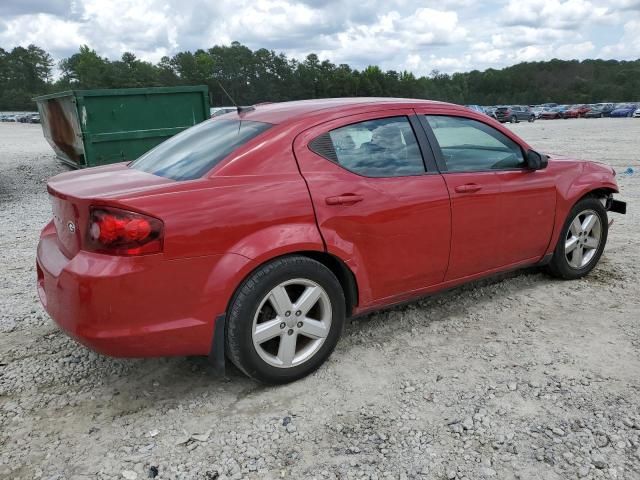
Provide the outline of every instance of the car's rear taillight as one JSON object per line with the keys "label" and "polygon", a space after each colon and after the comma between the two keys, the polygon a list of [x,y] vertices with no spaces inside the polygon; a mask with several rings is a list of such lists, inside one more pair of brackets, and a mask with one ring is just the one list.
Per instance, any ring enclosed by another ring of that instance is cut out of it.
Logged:
{"label": "car's rear taillight", "polygon": [[86,249],[95,252],[116,255],[140,255],[162,252],[163,230],[163,224],[159,219],[138,213],[110,207],[91,207],[89,222],[85,245]]}

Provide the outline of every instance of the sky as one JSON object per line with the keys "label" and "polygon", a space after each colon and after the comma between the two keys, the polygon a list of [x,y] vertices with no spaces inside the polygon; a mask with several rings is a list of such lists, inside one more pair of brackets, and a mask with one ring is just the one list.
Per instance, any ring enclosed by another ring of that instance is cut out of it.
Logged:
{"label": "sky", "polygon": [[87,44],[101,55],[115,60],[128,50],[139,58],[155,62],[165,55],[238,41],[253,49],[268,48],[301,60],[311,52],[337,64],[346,63],[357,69],[376,64],[385,70],[408,70],[422,76],[436,70],[447,73],[503,67],[524,61],[597,58],[614,59],[640,59],[640,0],[493,0],[489,1],[457,0],[424,1],[406,0],[139,0],[0,0],[0,44],[5,50],[33,43],[45,49],[57,60],[75,53],[81,44]]}

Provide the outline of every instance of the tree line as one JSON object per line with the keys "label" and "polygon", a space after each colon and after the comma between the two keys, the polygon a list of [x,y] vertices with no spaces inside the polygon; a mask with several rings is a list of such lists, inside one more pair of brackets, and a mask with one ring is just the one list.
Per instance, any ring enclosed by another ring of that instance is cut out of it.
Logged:
{"label": "tree line", "polygon": [[[428,76],[417,76],[407,71],[383,70],[374,64],[359,71],[346,64],[335,64],[312,53],[301,61],[267,49],[252,50],[237,41],[227,45],[217,45],[206,50],[184,51],[155,63],[140,60],[132,53],[126,51],[118,61],[100,56],[88,46],[81,46],[78,52],[56,63],[49,53],[35,45],[7,50],[0,48],[0,110],[35,110],[33,96],[73,89],[140,87],[207,84],[209,88],[212,106],[230,105],[230,101],[223,92],[220,85],[241,105],[260,103],[312,98],[358,96],[385,96],[434,99],[463,104],[494,105],[498,104],[577,103],[640,101],[640,61],[594,60],[553,60],[541,62],[525,62],[505,68],[449,74],[433,71]],[[55,65],[60,73],[53,78]]]}

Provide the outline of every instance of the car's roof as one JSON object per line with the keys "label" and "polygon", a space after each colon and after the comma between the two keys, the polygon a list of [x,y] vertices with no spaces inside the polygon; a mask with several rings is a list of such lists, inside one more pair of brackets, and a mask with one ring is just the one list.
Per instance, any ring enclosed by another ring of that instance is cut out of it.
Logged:
{"label": "car's roof", "polygon": [[252,111],[243,112],[240,117],[244,120],[253,120],[277,124],[292,120],[296,120],[315,115],[321,112],[329,114],[342,113],[349,114],[375,107],[394,108],[410,108],[417,105],[443,106],[464,109],[462,106],[441,102],[426,100],[380,97],[351,97],[349,98],[333,98],[293,101],[256,105]]}

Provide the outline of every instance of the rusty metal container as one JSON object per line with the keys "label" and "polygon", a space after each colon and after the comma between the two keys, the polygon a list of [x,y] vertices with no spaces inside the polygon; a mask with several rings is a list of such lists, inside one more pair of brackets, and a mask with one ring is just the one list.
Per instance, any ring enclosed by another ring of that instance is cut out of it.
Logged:
{"label": "rusty metal container", "polygon": [[170,137],[208,118],[209,114],[208,87],[203,86],[84,90],[76,90],[36,97],[37,104],[45,137],[61,161],[75,168],[88,167],[133,160]]}

